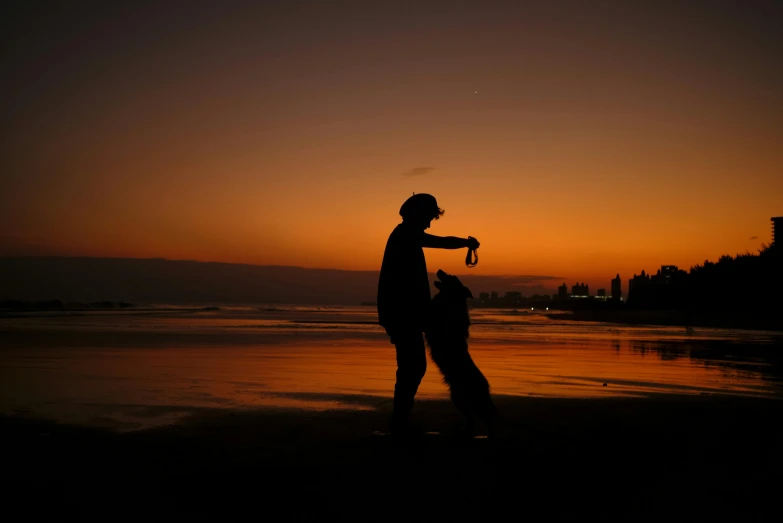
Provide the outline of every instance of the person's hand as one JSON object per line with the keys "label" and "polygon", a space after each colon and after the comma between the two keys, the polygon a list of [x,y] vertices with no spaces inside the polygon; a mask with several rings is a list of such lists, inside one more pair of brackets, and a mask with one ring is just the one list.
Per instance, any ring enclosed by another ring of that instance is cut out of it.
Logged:
{"label": "person's hand", "polygon": [[478,249],[480,245],[480,244],[477,239],[472,237],[468,237],[468,248],[474,250]]}

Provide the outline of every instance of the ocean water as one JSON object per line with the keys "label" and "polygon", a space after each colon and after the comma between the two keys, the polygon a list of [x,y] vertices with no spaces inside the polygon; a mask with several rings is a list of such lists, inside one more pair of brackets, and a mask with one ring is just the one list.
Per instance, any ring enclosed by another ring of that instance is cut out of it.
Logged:
{"label": "ocean water", "polygon": [[[131,430],[172,422],[199,410],[235,408],[367,409],[391,401],[396,369],[394,348],[377,322],[374,307],[220,306],[217,310],[159,305],[152,309],[74,313],[33,313],[20,317],[0,319],[0,412]],[[470,353],[491,384],[493,394],[574,397],[634,396],[660,394],[733,394],[779,397],[783,391],[783,333],[731,330],[627,325],[551,320],[538,311],[472,310]],[[449,396],[432,362],[418,392],[421,398]]]}

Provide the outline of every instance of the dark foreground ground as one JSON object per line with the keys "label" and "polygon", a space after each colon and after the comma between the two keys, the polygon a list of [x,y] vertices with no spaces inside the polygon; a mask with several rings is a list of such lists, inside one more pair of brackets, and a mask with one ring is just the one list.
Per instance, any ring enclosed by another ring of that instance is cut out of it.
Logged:
{"label": "dark foreground ground", "polygon": [[450,438],[460,421],[448,401],[419,402],[415,413],[426,429],[442,433],[423,437],[417,446],[398,447],[387,436],[372,436],[373,431],[385,428],[388,402],[371,411],[336,411],[321,413],[275,410],[235,413],[226,411],[198,413],[179,425],[130,433],[68,426],[18,417],[0,417],[0,446],[2,454],[3,521],[129,521],[431,520],[474,520],[753,521],[780,521],[783,454],[783,401],[757,399],[704,397],[662,397],[647,399],[588,399],[496,398],[505,416],[505,434],[495,442],[478,439],[460,446]]}

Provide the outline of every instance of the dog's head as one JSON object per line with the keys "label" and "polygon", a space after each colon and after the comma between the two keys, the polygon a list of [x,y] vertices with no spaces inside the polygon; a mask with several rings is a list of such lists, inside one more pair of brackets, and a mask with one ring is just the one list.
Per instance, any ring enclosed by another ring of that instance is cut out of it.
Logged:
{"label": "dog's head", "polygon": [[470,290],[462,284],[460,280],[455,276],[447,274],[442,270],[438,270],[437,275],[438,280],[434,282],[435,287],[445,296],[451,299],[472,299],[473,296]]}

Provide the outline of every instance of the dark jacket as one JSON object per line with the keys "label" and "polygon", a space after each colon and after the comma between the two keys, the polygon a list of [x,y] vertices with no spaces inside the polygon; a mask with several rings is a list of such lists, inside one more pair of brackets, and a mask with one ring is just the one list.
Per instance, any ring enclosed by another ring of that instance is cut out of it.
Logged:
{"label": "dark jacket", "polygon": [[423,332],[431,297],[430,288],[423,248],[424,231],[403,222],[392,231],[387,242],[379,279],[377,301],[379,323],[389,332],[408,329]]}

